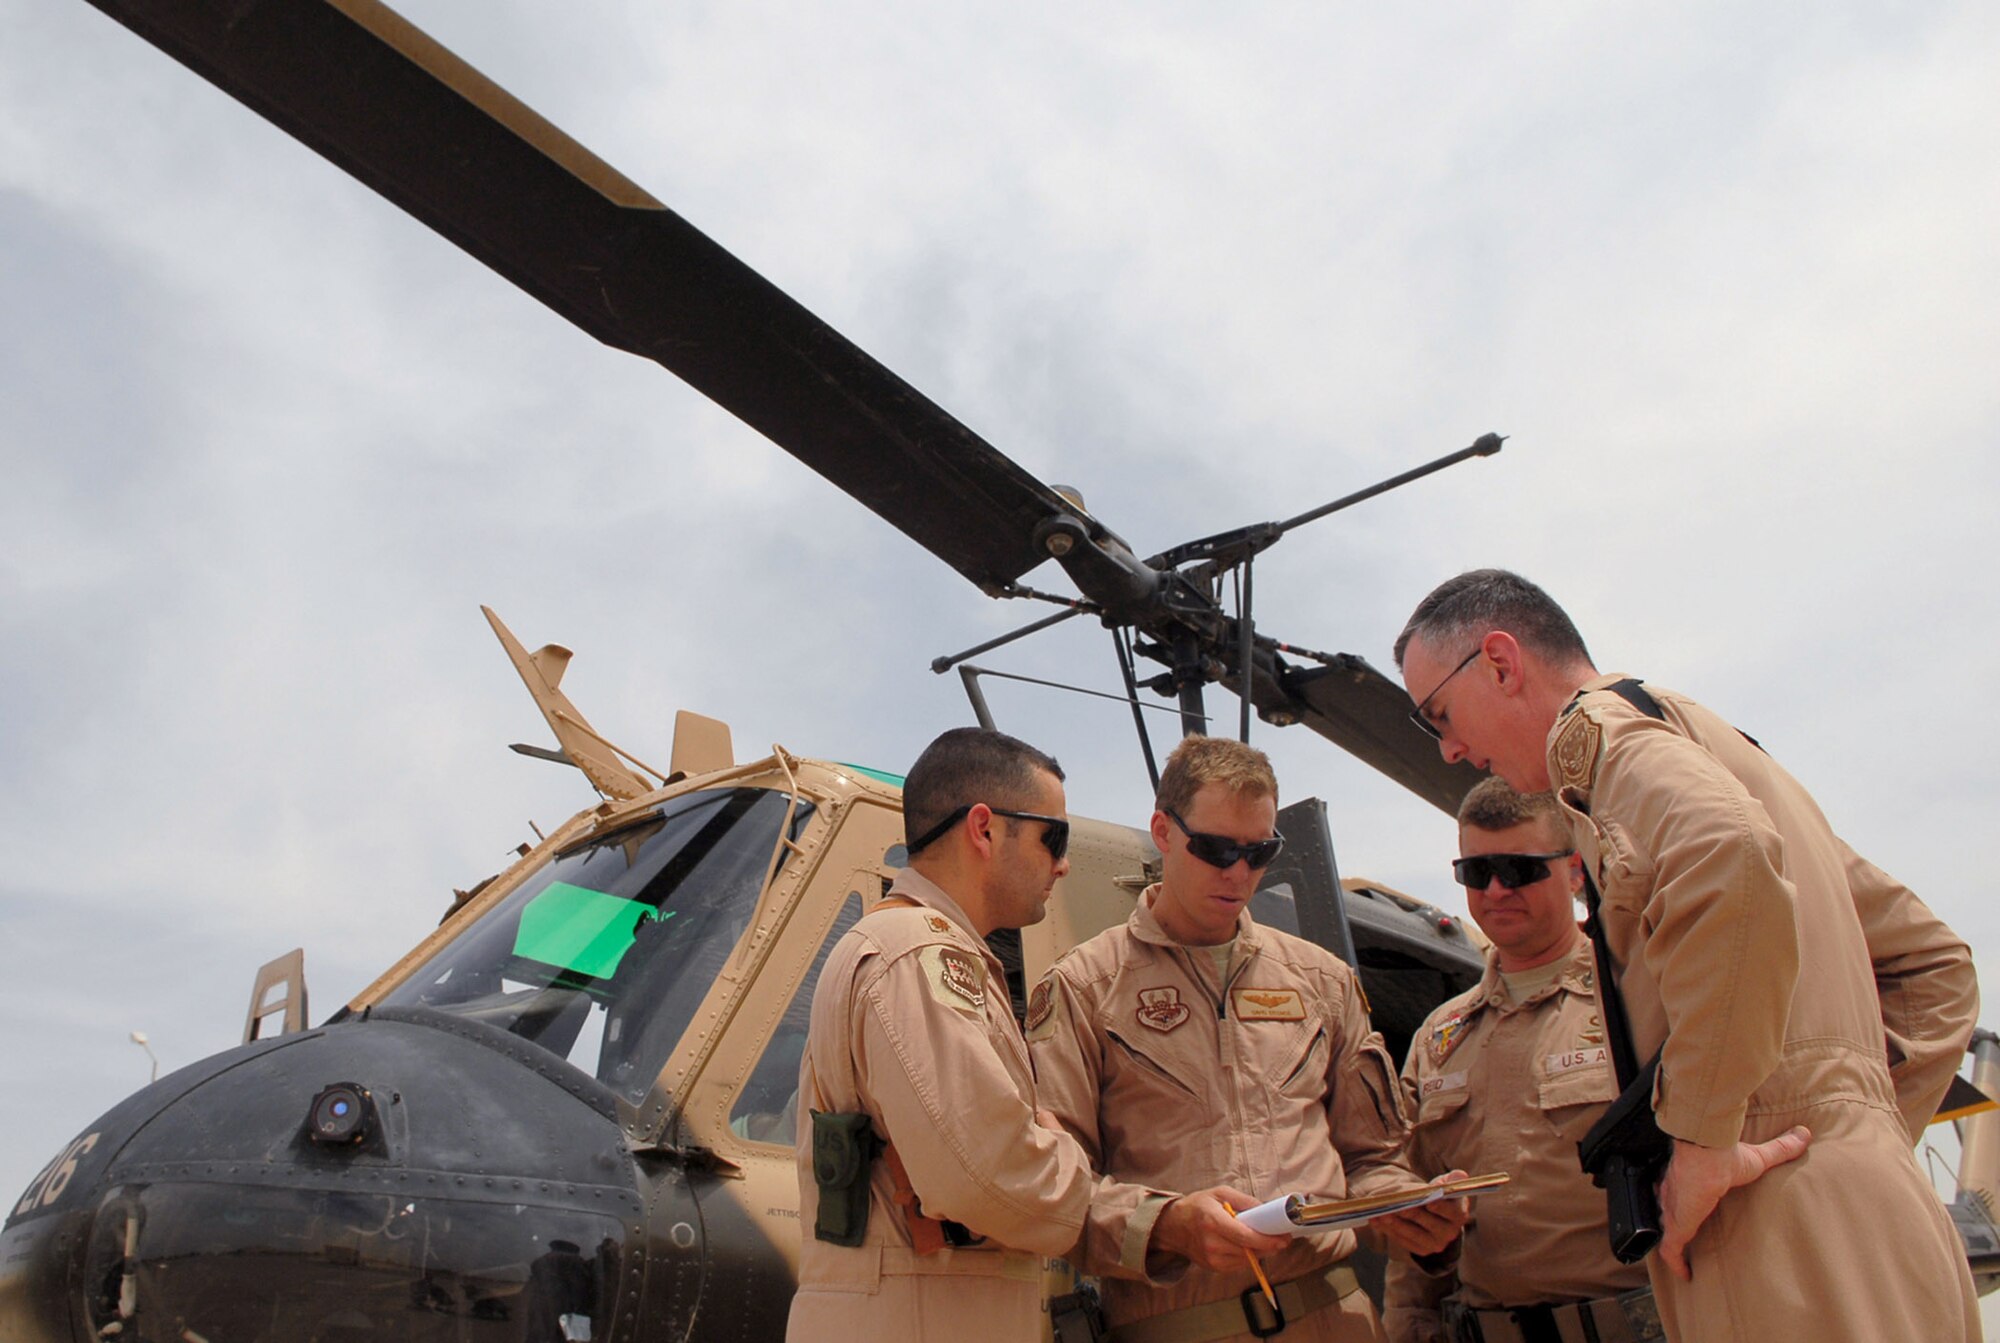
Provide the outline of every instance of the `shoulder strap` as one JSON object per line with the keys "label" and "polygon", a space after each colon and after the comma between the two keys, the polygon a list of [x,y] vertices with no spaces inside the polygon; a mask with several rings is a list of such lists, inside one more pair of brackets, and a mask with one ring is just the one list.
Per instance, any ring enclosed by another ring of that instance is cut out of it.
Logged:
{"label": "shoulder strap", "polygon": [[[1643,713],[1659,721],[1666,721],[1666,715],[1655,698],[1643,688],[1643,683],[1635,678],[1625,678],[1604,688],[1618,694]],[[1759,750],[1763,750],[1759,741],[1739,727],[1735,729],[1744,740]]]}
{"label": "shoulder strap", "polygon": [[1665,721],[1666,716],[1655,698],[1645,690],[1641,681],[1635,678],[1624,678],[1604,688],[1616,693],[1641,712],[1656,720]]}
{"label": "shoulder strap", "polygon": [[1597,994],[1616,1077],[1622,1092],[1639,1073],[1635,1047],[1600,913],[1600,898],[1593,878],[1587,868],[1584,873],[1586,910],[1585,931],[1592,945],[1596,972]]}

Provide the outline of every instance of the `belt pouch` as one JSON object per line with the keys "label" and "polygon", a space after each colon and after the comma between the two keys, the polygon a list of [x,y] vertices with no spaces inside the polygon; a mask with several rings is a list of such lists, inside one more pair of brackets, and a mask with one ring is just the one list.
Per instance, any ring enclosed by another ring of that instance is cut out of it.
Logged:
{"label": "belt pouch", "polygon": [[870,1171],[880,1146],[866,1112],[826,1113],[811,1111],[813,1170],[819,1196],[814,1232],[817,1240],[846,1247],[862,1246],[866,1234],[870,1201]]}

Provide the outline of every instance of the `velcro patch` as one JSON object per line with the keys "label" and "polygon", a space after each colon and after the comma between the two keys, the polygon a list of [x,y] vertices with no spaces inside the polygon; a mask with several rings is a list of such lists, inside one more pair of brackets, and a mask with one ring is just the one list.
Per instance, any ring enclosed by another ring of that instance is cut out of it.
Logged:
{"label": "velcro patch", "polygon": [[1602,1044],[1589,1047],[1579,1048],[1545,1056],[1544,1066],[1546,1074],[1551,1077],[1579,1069],[1597,1067],[1608,1067],[1610,1062],[1608,1047]]}
{"label": "velcro patch", "polygon": [[1036,986],[1030,996],[1025,1023],[1027,1040],[1034,1041],[1044,1039],[1053,1034],[1055,1023],[1055,998],[1051,978],[1045,977]]}
{"label": "velcro patch", "polygon": [[1427,1053],[1432,1067],[1442,1066],[1463,1035],[1466,1019],[1464,1013],[1460,1012],[1452,1015],[1434,1027],[1427,1043]]}
{"label": "velcro patch", "polygon": [[1249,1022],[1266,1021],[1293,1022],[1306,1020],[1306,1010],[1300,990],[1285,988],[1250,988],[1231,989],[1231,1009],[1238,1020]]}
{"label": "velcro patch", "polygon": [[1576,788],[1587,794],[1593,785],[1602,739],[1602,728],[1581,709],[1572,709],[1549,751],[1553,785],[1557,788]]}
{"label": "velcro patch", "polygon": [[962,1011],[982,1011],[985,1003],[985,967],[976,957],[961,949],[943,946],[927,946],[918,954],[932,994],[938,1001]]}
{"label": "velcro patch", "polygon": [[1420,1098],[1451,1091],[1464,1090],[1467,1084],[1467,1072],[1458,1072],[1431,1077],[1422,1082],[1419,1089]]}
{"label": "velcro patch", "polygon": [[1188,1020],[1191,1014],[1190,1006],[1180,1000],[1178,987],[1166,987],[1139,990],[1139,1004],[1136,1014],[1139,1021],[1150,1028],[1163,1032],[1169,1032]]}

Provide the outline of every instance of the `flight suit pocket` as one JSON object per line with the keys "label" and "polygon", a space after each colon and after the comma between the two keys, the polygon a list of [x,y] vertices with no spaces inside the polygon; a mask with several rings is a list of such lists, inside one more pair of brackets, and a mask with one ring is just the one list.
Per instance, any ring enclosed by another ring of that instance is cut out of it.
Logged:
{"label": "flight suit pocket", "polygon": [[1156,1058],[1115,1031],[1107,1031],[1107,1035],[1127,1065],[1122,1071],[1138,1082],[1142,1090],[1156,1092],[1163,1096],[1183,1102],[1190,1099],[1200,1101],[1203,1095],[1202,1087],[1184,1077],[1171,1059]]}
{"label": "flight suit pocket", "polygon": [[[1468,1109],[1470,1091],[1460,1073],[1455,1087],[1441,1087],[1417,1098],[1410,1144],[1420,1163],[1441,1170],[1454,1165],[1484,1169],[1480,1154],[1481,1131],[1476,1119]],[[1434,1085],[1451,1079],[1447,1076],[1428,1080]]]}
{"label": "flight suit pocket", "polygon": [[1461,1112],[1468,1102],[1470,1091],[1462,1084],[1455,1089],[1438,1090],[1419,1098],[1415,1123],[1417,1128],[1431,1128],[1446,1124]]}
{"label": "flight suit pocket", "polygon": [[1615,1076],[1608,1064],[1578,1067],[1541,1078],[1537,1086],[1537,1105],[1553,1131],[1566,1144],[1573,1144],[1581,1139],[1618,1092]]}
{"label": "flight suit pocket", "polygon": [[1272,1070],[1268,1079],[1286,1094],[1317,1096],[1324,1091],[1330,1043],[1325,1026],[1313,1022],[1311,1032],[1301,1033],[1304,1049],[1294,1047],[1284,1051],[1278,1066]]}

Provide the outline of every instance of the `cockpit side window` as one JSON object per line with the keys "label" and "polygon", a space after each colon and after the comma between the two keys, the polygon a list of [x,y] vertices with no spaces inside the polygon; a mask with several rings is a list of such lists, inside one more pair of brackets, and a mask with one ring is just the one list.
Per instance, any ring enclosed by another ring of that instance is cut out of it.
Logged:
{"label": "cockpit side window", "polygon": [[[638,1103],[643,1099],[750,921],[790,801],[787,794],[761,788],[698,791],[670,800],[651,815],[566,850],[464,930],[383,1000],[385,1005],[425,1007],[484,1022],[532,1041]],[[813,810],[801,800],[791,835],[796,839]]]}
{"label": "cockpit side window", "polygon": [[831,950],[861,918],[862,905],[860,892],[850,892],[733,1106],[729,1128],[740,1138],[791,1147],[796,1137],[798,1088],[815,986]]}

